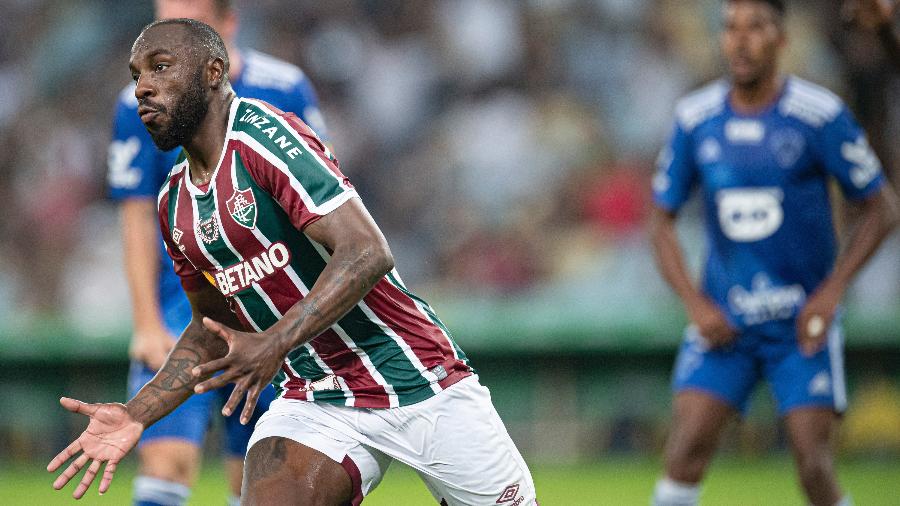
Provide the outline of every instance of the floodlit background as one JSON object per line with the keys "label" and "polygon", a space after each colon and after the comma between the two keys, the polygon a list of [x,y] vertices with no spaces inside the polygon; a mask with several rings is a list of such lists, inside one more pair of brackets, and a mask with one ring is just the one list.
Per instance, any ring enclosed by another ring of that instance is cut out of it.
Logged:
{"label": "floodlit background", "polygon": [[[537,476],[551,490],[558,472],[573,482],[545,504],[601,504],[619,480],[605,471],[637,463],[634,490],[616,503],[647,503],[668,421],[670,367],[684,322],[680,305],[656,272],[644,227],[653,161],[671,125],[674,100],[691,89],[721,75],[718,50],[719,0],[291,0],[238,1],[241,43],[300,65],[315,84],[336,155],[388,238],[406,283],[433,303],[494,393],[494,402]],[[115,99],[129,80],[127,53],[141,27],[152,20],[152,2],[101,0],[0,0],[0,236],[0,439],[0,486],[28,479],[83,426],[83,420],[65,415],[56,400],[62,393],[88,400],[124,400],[129,314],[116,210],[105,197],[106,158]],[[846,301],[851,409],[840,432],[840,451],[848,476],[865,476],[854,495],[900,503],[900,258],[900,234],[893,235],[857,280]],[[789,1],[787,69],[840,93],[865,125],[895,186],[900,175],[900,81],[872,36],[841,23],[839,0]],[[785,470],[759,482],[782,487],[784,503],[800,503],[767,389],[762,388],[749,417],[725,441],[723,468],[740,458]],[[684,245],[696,269],[704,252],[701,216],[697,207],[687,209],[681,221]],[[49,479],[39,475],[32,488],[19,489],[24,504],[49,490]],[[581,499],[565,498],[579,486],[587,490]],[[219,484],[214,473],[203,481],[215,490]],[[838,205],[842,218],[853,213]]]}

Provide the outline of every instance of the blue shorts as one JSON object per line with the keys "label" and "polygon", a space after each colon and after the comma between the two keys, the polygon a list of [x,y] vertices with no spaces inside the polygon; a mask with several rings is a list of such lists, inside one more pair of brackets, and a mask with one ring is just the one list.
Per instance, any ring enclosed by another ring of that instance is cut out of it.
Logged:
{"label": "blue shorts", "polygon": [[760,379],[766,379],[772,389],[779,415],[783,416],[795,409],[803,407],[828,407],[839,413],[845,411],[847,402],[843,358],[843,336],[839,325],[834,325],[828,333],[826,346],[811,358],[803,355],[799,348],[795,337],[775,338],[743,332],[731,346],[711,349],[705,339],[692,327],[688,327],[676,361],[673,373],[673,390],[677,392],[688,389],[704,391],[722,400],[743,414],[747,411],[749,398]]}
{"label": "blue shorts", "polygon": [[[201,394],[194,394],[174,411],[146,429],[142,435],[139,446],[152,440],[171,438],[187,441],[197,446],[201,446],[212,419],[213,411],[218,414],[233,390],[234,385],[230,384],[223,388]],[[224,417],[225,425],[226,451],[230,456],[243,458],[247,450],[247,445],[257,420],[268,408],[275,395],[273,385],[268,385],[264,391],[260,394],[254,416],[247,425],[240,424],[239,417],[244,405],[243,400],[230,417]],[[131,362],[128,385],[129,399],[137,393],[141,387],[152,379],[156,372],[140,362]]]}

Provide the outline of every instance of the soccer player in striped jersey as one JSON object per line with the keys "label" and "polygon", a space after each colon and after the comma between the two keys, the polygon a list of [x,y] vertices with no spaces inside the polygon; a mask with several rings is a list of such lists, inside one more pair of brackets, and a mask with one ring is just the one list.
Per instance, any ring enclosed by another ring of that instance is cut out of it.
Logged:
{"label": "soccer player in striped jersey", "polygon": [[262,101],[236,97],[228,82],[228,56],[218,35],[206,24],[182,18],[149,24],[134,43],[130,64],[141,118],[159,149],[185,148],[159,195],[159,220],[168,251],[191,303],[193,318],[159,372],[128,404],[88,404],[68,398],[61,401],[66,408],[91,416],[87,430],[47,466],[53,472],[71,457],[79,455],[53,484],[59,489],[93,458],[74,495],[81,498],[105,461],[100,491],[107,491],[118,461],[133,447],[144,430],[190,396],[234,383],[234,390],[222,412],[227,416],[245,399],[240,421],[249,422],[259,393],[272,381],[279,395],[256,424],[245,462],[242,501],[246,504],[357,504],[378,484],[391,461],[399,460],[415,468],[440,504],[536,504],[531,474],[468,362],[428,303],[412,294],[401,282],[386,242],[330,151],[301,120]]}
{"label": "soccer player in striped jersey", "polygon": [[[159,231],[156,209],[157,195],[181,149],[158,150],[137,114],[138,103],[134,94],[135,82],[121,92],[116,108],[113,141],[109,147],[109,195],[120,204],[127,279],[131,293],[134,328],[130,350],[132,361],[128,381],[129,397],[135,395],[156,373],[175,343],[175,339],[190,322],[191,308],[164,248]],[[187,500],[193,480],[200,467],[202,444],[215,412],[223,405],[231,392],[226,388],[193,397],[168,416],[143,433],[138,450],[140,469],[133,485],[134,506],[178,506]],[[205,22],[221,33],[230,57],[230,83],[237,94],[264,100],[282,109],[294,111],[321,136],[325,134],[314,90],[302,71],[295,66],[250,49],[237,47],[235,43],[238,19],[230,0],[155,0],[156,19],[191,18]],[[240,492],[243,459],[252,429],[239,423],[236,415],[224,419],[223,449],[231,496],[228,503],[236,505]],[[274,397],[274,389],[270,386],[261,394],[256,416],[263,412]]]}
{"label": "soccer player in striped jersey", "polygon": [[[651,235],[660,270],[684,303],[691,321],[674,368],[674,419],[666,450],[665,477],[655,486],[654,505],[697,505],[700,483],[727,421],[746,410],[748,398],[758,382],[765,377],[772,387],[779,415],[783,417],[803,489],[813,506],[849,505],[836,480],[830,446],[838,414],[847,406],[838,305],[850,281],[897,222],[897,197],[886,183],[878,160],[849,111],[833,93],[799,78],[778,73],[778,59],[785,44],[784,5],[780,0],[725,0],[722,49],[729,66],[729,79],[716,82],[684,98],[676,108],[676,123],[670,143],[662,152],[653,184],[656,204]],[[687,273],[675,230],[676,215],[695,187],[701,189],[709,246],[702,287],[694,287]],[[860,222],[844,251],[838,256],[828,192],[829,179],[835,180],[845,196],[861,206]]]}

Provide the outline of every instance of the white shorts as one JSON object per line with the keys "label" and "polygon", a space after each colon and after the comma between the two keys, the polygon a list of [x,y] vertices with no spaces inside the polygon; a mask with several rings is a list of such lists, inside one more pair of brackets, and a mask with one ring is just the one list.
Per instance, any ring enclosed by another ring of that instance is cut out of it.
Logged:
{"label": "white shorts", "polygon": [[248,447],[267,437],[284,437],[321,452],[342,465],[350,475],[354,490],[353,506],[378,485],[391,462],[396,459],[415,469],[437,501],[443,505],[488,505],[513,506],[536,505],[534,484],[529,470],[492,404],[489,390],[478,382],[476,375],[464,379],[426,400],[409,406],[383,409],[354,408],[329,404],[280,398],[272,402],[268,411],[259,419]]}

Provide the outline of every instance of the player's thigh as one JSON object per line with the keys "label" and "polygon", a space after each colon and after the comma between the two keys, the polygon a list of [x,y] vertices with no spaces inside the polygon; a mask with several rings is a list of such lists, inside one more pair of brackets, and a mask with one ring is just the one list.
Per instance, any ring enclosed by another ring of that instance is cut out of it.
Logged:
{"label": "player's thigh", "polygon": [[242,489],[242,503],[246,506],[285,505],[306,505],[337,506],[350,503],[353,497],[352,482],[345,469],[339,464],[321,452],[284,437],[268,437],[260,440],[251,447],[247,454]]}
{"label": "player's thigh", "polygon": [[[752,345],[746,344],[750,338],[739,337],[740,342],[734,345],[714,348],[691,326],[686,329],[684,340],[679,350],[673,371],[672,388],[677,397],[680,392],[694,391],[705,392],[709,397],[716,398],[740,413],[746,410],[750,396],[761,377]],[[694,402],[688,401],[688,409]]]}
{"label": "player's thigh", "polygon": [[[350,419],[354,419],[363,411],[355,408],[340,408],[329,406],[322,406],[317,403],[280,398],[272,402],[269,410],[261,416],[250,439],[244,471],[245,486],[254,485],[256,471],[251,467],[252,461],[258,458],[260,451],[254,449],[265,440],[284,440],[291,443],[284,447],[291,448],[298,445],[314,451],[313,455],[323,455],[330,460],[328,469],[340,469],[344,480],[350,485],[347,499],[350,504],[357,504],[379,484],[391,461],[384,453],[362,443],[358,434],[354,433],[348,424]],[[269,448],[270,453],[278,448]],[[324,466],[325,461],[317,459]],[[288,480],[287,487],[292,486]]]}
{"label": "player's thigh", "polygon": [[667,445],[667,457],[672,458],[681,458],[688,457],[694,454],[710,452],[714,450],[723,431],[729,421],[737,415],[736,409],[720,398],[702,390],[685,389],[678,392],[675,396],[673,404],[673,418]]}
{"label": "player's thigh", "polygon": [[831,447],[838,419],[838,415],[831,409],[827,407],[804,407],[791,410],[785,418],[785,424],[792,450],[798,458],[804,458],[831,454]]}
{"label": "player's thigh", "polygon": [[402,410],[408,410],[409,417],[400,431],[371,434],[372,439],[391,447],[384,452],[415,468],[439,503],[449,505],[514,504],[518,506],[536,504],[535,489],[531,473],[491,402],[489,390],[478,382],[477,377],[473,376],[459,382],[431,398]]}
{"label": "player's thigh", "polygon": [[814,355],[808,357],[802,353],[793,339],[769,345],[766,350],[765,374],[775,397],[779,414],[784,417],[800,408],[819,408],[840,413],[846,409],[847,401],[843,351],[843,337],[839,326],[834,326],[828,333],[825,347]]}

